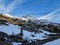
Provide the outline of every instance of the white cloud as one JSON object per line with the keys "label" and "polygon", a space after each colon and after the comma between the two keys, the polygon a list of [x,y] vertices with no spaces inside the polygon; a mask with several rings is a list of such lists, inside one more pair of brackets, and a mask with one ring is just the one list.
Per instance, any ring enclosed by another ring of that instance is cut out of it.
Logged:
{"label": "white cloud", "polygon": [[4,3],[1,3],[4,1],[1,0],[0,3],[0,13],[12,13],[10,12],[14,10],[12,9],[15,9],[17,5],[22,3],[24,1],[22,0],[15,0],[10,4],[6,7],[5,8]]}
{"label": "white cloud", "polygon": [[39,19],[45,19],[49,20],[54,17],[54,14],[58,12],[59,10],[60,12],[60,9],[57,9],[57,10],[50,13],[46,15],[39,17]]}
{"label": "white cloud", "polygon": [[18,1],[20,0],[16,0],[10,4],[7,8],[7,13],[11,12],[14,8],[15,9],[17,4],[21,4],[22,2],[22,0]]}
{"label": "white cloud", "polygon": [[0,13],[4,13],[6,9],[5,10],[4,5],[0,5]]}

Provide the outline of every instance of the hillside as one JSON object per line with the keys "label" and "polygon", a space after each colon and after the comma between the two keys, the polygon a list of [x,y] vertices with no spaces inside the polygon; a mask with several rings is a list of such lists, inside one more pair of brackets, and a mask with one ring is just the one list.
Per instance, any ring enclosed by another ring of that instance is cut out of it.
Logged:
{"label": "hillside", "polygon": [[[0,14],[0,40],[3,41],[7,42],[8,41],[9,43],[11,43],[11,44],[15,44],[14,42],[16,42],[16,43],[20,43],[20,45],[23,45],[24,43],[26,43],[26,45],[33,45],[34,44],[35,45],[41,44],[42,45],[46,43],[60,38],[60,24],[58,23],[51,22],[45,19],[45,20],[43,20],[41,19],[40,21],[39,19],[31,16],[15,17],[15,16],[12,16],[8,14]],[[53,37],[52,36],[53,36]],[[1,39],[2,39],[2,40]],[[4,40],[3,40],[4,39]],[[37,44],[36,44],[37,43]]]}

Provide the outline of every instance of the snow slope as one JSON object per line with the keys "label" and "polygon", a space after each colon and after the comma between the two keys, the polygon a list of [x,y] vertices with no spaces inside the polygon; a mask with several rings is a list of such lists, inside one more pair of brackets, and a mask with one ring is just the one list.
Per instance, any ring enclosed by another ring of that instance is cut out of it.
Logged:
{"label": "snow slope", "polygon": [[[47,34],[51,34],[52,33],[48,32],[42,30],[42,33],[38,33],[34,34],[34,32],[30,32],[25,30],[23,30],[23,35],[24,33],[23,38],[25,41],[26,37],[28,41],[32,40],[36,40],[36,39],[40,40],[47,39],[47,37],[42,37],[45,36],[46,32]],[[6,25],[1,26],[0,24],[0,31],[2,31],[8,34],[9,35],[11,35],[14,31],[14,35],[15,34],[21,33],[20,32],[19,26],[11,24],[8,25],[10,26],[4,26]],[[52,45],[52,43],[55,45],[56,44],[60,45],[58,43],[58,41],[60,41],[60,40],[58,40],[57,41],[53,41],[45,44],[43,45],[50,45],[48,44]],[[21,44],[19,43],[13,42],[14,45]],[[34,37],[30,36],[32,35],[36,36]]]}
{"label": "snow slope", "polygon": [[19,27],[15,25],[11,24],[9,24],[9,26],[2,25],[4,26],[0,25],[0,31],[2,31],[10,35],[14,32],[14,34],[18,34],[20,31],[20,29],[18,29]]}
{"label": "snow slope", "polygon": [[[21,33],[20,32],[19,26],[11,24],[8,25],[10,26],[4,26],[6,25],[0,26],[0,31],[7,33],[9,35],[11,35],[14,31],[14,35],[15,34]],[[44,36],[45,32],[46,33],[50,34],[47,32],[43,31],[43,33],[38,34],[40,33],[34,34],[34,32],[30,32],[25,30],[23,30],[23,35],[24,33],[23,38],[26,39],[24,38],[35,39],[41,39],[41,40],[46,38],[41,37]],[[34,37],[32,37],[31,34],[34,35],[36,36]]]}
{"label": "snow slope", "polygon": [[42,45],[60,45],[60,39],[58,39],[53,41],[52,41],[45,44]]}
{"label": "snow slope", "polygon": [[[24,41],[27,38],[27,40],[29,41],[29,40],[35,40],[35,39],[39,39],[39,40],[47,39],[47,37],[44,37],[45,35],[43,35],[47,33],[47,34],[52,34],[51,33],[43,30],[42,30],[42,33],[36,33],[35,35],[34,32],[30,32],[25,30],[23,30],[23,34],[25,34],[23,36]],[[9,26],[5,26],[5,25],[0,25],[0,31],[2,31],[8,34],[8,35],[11,35],[14,32],[14,34],[17,34],[20,33],[20,29],[19,29],[20,27],[16,25],[13,25],[13,24],[9,24]],[[34,22],[39,22],[39,20],[37,18],[31,17],[31,16],[21,17],[22,20],[27,20],[27,21],[30,20]],[[58,16],[57,15],[54,15],[49,19],[49,22],[50,20],[54,22],[56,21],[59,22],[60,19],[57,18],[57,17],[59,17],[60,15],[58,14]],[[4,16],[10,17],[10,18],[17,18],[9,15],[9,14],[4,14]],[[55,45],[56,42],[58,43],[58,41],[60,41],[60,39],[53,42],[52,40],[52,42]],[[43,45],[49,45],[49,44],[52,45],[50,42]],[[34,37],[30,35],[34,35]],[[57,18],[57,19],[54,19],[54,18]],[[44,20],[41,21],[44,22]],[[48,22],[48,20],[45,21]],[[59,45],[59,44],[56,44]],[[51,16],[51,15],[50,15]],[[48,17],[48,16],[47,16]],[[47,18],[48,19],[48,18]],[[53,19],[53,20],[52,20]],[[57,19],[58,19],[58,20]]]}

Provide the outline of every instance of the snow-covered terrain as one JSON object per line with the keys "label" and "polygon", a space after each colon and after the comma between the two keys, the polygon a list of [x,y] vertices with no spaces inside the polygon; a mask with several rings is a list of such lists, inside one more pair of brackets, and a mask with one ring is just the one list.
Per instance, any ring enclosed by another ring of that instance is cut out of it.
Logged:
{"label": "snow-covered terrain", "polygon": [[[48,32],[42,30],[42,33],[38,33],[34,34],[34,32],[30,32],[25,30],[23,30],[23,38],[25,41],[26,37],[28,41],[32,40],[36,40],[36,39],[40,40],[47,39],[47,37],[43,37],[46,35],[44,34],[50,34],[52,33]],[[11,35],[14,31],[14,35],[15,34],[21,33],[20,32],[19,26],[11,24],[8,25],[10,26],[4,26],[6,25],[0,26],[0,31],[7,33],[9,35]],[[21,43],[19,43],[14,42],[11,44],[17,45]],[[32,35],[36,36],[34,37],[30,36]],[[50,44],[48,43],[44,45]]]}
{"label": "snow-covered terrain", "polygon": [[13,34],[11,33],[17,34],[21,31],[20,30],[18,26],[11,24],[8,25],[10,26],[4,26],[6,25],[0,26],[0,31],[2,31],[8,34],[9,35]]}
{"label": "snow-covered terrain", "polygon": [[42,45],[60,45],[60,39],[58,39],[53,41],[52,41],[45,44]]}
{"label": "snow-covered terrain", "polygon": [[[46,30],[40,29],[42,32],[38,33],[35,34],[35,32],[30,32],[26,30],[23,30],[23,37],[22,37],[25,40],[27,38],[28,41],[30,41],[30,40],[43,40],[49,38],[45,34],[55,34],[55,33],[51,33],[51,32],[44,31]],[[14,25],[14,24],[8,23],[8,26],[5,25],[0,25],[0,31],[7,33],[8,35],[12,35],[13,32],[14,34],[19,34],[22,31],[20,30],[20,26],[17,25]],[[50,24],[50,20],[40,18],[42,19],[35,18],[31,16],[24,16],[19,18],[17,17],[11,16],[9,14],[3,14],[3,16],[9,17],[15,19],[18,18],[18,19],[21,19],[24,20],[27,22],[30,20],[31,22],[34,22],[34,23],[39,24],[42,22],[44,24],[47,25],[47,24]],[[42,45],[49,45],[49,44],[52,45],[51,42],[53,43],[53,45],[56,45],[57,44],[57,45],[60,45],[58,44],[58,41],[60,41],[60,39],[59,39],[55,41],[55,40]],[[51,22],[57,21],[58,18],[56,19],[51,20]],[[57,15],[54,16],[52,18],[49,19],[51,19],[57,17]],[[14,45],[17,45],[15,42],[13,42]],[[57,25],[57,24],[53,23],[54,25]],[[45,24],[44,22],[46,22]],[[55,20],[53,21],[53,20]],[[58,16],[59,16],[59,15]],[[58,21],[59,21],[59,20]],[[33,23],[32,23],[33,24]],[[57,42],[57,43],[56,42]],[[56,44],[55,43],[56,43]]]}
{"label": "snow-covered terrain", "polygon": [[[20,33],[20,28],[19,30],[20,27],[16,25],[10,24],[8,25],[10,26],[4,26],[6,25],[0,26],[0,31],[7,33],[9,35],[13,34],[12,33],[16,34]],[[23,35],[24,33],[23,38],[25,39],[26,38],[35,40],[33,39],[37,39],[41,40],[46,38],[43,38],[43,37],[45,33],[50,34],[50,33],[42,30],[43,33],[38,34],[40,33],[38,33],[34,34],[34,32],[30,32],[25,30],[23,30]],[[36,36],[34,37],[30,36],[32,35]]]}
{"label": "snow-covered terrain", "polygon": [[8,14],[3,14],[3,16],[9,17],[13,18],[14,17]]}

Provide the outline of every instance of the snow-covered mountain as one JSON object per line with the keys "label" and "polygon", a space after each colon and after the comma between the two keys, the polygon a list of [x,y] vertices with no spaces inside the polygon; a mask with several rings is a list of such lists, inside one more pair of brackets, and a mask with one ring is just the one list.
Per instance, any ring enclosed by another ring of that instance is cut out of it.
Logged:
{"label": "snow-covered mountain", "polygon": [[[42,19],[38,20],[40,19],[27,15],[29,16],[18,17],[20,18],[13,16],[12,16],[8,14],[0,14],[0,18],[1,24],[5,21],[4,20],[11,24],[18,25],[24,29],[25,30],[32,31],[32,32],[36,31],[37,33],[40,29],[44,30],[42,29],[46,29],[46,31],[49,31],[48,29],[51,27],[52,24],[55,28],[56,26],[56,30],[58,28],[57,32],[60,28],[59,29],[60,24],[58,23],[48,21],[50,20],[44,19]],[[53,30],[50,30],[50,32],[51,31]],[[37,29],[38,27],[38,31]],[[4,21],[1,21],[2,20]],[[50,27],[49,28],[49,26],[50,26]],[[55,30],[55,29],[54,28],[54,30]]]}
{"label": "snow-covered mountain", "polygon": [[[23,39],[24,41],[27,37],[27,39],[30,43],[31,40],[35,41],[33,40],[43,40],[48,38],[49,37],[45,35],[47,34],[54,34],[43,30],[42,31],[41,33],[37,33],[35,34],[34,32],[30,32],[25,30],[23,30]],[[19,28],[19,26],[11,24],[8,24],[8,26],[4,25],[0,25],[0,31],[7,33],[8,35],[12,35],[13,32],[15,36],[17,33],[18,35],[21,31]],[[20,43],[15,43],[17,42],[13,43],[14,45],[18,45]]]}
{"label": "snow-covered mountain", "polygon": [[[6,25],[0,25],[0,32],[4,32],[8,34],[8,35],[12,35],[14,32],[14,35],[16,35],[20,33],[21,31],[19,26],[8,23],[7,22],[8,26]],[[51,33],[43,31],[43,33],[38,34],[40,33],[34,34],[34,32],[30,32],[25,30],[23,30],[23,37],[22,37],[24,41],[27,37],[27,39],[30,43],[31,40],[38,40],[36,39],[41,40],[46,39],[46,37],[45,38],[42,36],[46,36],[44,34],[46,33],[49,34]],[[16,42],[12,44],[17,45],[21,43],[16,43]]]}
{"label": "snow-covered mountain", "polygon": [[4,15],[2,16],[9,17],[13,18],[14,17],[8,14],[3,14]]}
{"label": "snow-covered mountain", "polygon": [[[47,26],[48,26],[49,23],[49,27],[51,25],[58,26],[58,28],[60,26],[59,23],[54,23],[53,21],[53,23],[46,19],[40,19],[40,20],[37,18],[30,16],[17,17],[9,15],[10,14],[0,14],[0,31],[7,33],[8,35],[12,35],[13,32],[15,36],[16,35],[21,33],[21,32],[20,28],[23,27],[24,29],[23,28],[23,36],[22,37],[24,41],[27,37],[27,39],[30,43],[31,40],[35,41],[36,40],[40,40],[42,44],[43,41],[45,43],[44,40],[47,40],[45,39],[50,40],[48,39],[50,36],[47,35],[51,34],[55,34],[57,33],[51,33],[54,32],[54,31],[53,29],[52,32],[49,32],[49,30]],[[39,31],[37,29],[39,26],[39,29],[40,33],[37,32],[35,35],[35,31]],[[52,36],[54,37],[50,39],[55,39],[54,36],[54,35]],[[55,30],[55,32],[60,31],[58,29],[57,31]],[[29,30],[30,28],[31,32]],[[41,25],[41,30],[40,28]],[[25,29],[26,27],[26,30],[24,30]],[[35,29],[37,30],[33,30],[34,29]],[[37,25],[38,27],[36,27]],[[48,44],[46,44],[44,44],[46,45]],[[46,26],[45,27],[45,25],[46,25]],[[28,30],[28,31],[27,32],[27,30]],[[47,32],[47,30],[48,30],[48,31]],[[58,37],[57,36],[57,38],[58,38]],[[49,42],[50,41],[48,41],[48,42]],[[59,28],[59,29],[60,29],[60,28]]]}

